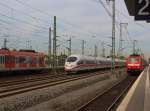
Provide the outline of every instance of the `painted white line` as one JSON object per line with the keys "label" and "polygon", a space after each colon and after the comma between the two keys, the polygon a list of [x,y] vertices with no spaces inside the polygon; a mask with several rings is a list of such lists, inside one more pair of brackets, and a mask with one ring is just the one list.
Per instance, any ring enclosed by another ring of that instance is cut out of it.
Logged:
{"label": "painted white line", "polygon": [[149,106],[150,98],[150,85],[149,81],[150,83],[149,78],[149,69],[150,65],[147,70],[146,78],[145,89],[145,94],[144,107],[144,111],[149,111],[150,109],[150,104]]}
{"label": "painted white line", "polygon": [[116,111],[126,111],[128,105],[130,100],[131,100],[132,97],[138,84],[139,84],[139,82],[141,79],[144,73],[144,71],[143,71],[133,85],[126,96],[125,97],[124,99],[119,106]]}

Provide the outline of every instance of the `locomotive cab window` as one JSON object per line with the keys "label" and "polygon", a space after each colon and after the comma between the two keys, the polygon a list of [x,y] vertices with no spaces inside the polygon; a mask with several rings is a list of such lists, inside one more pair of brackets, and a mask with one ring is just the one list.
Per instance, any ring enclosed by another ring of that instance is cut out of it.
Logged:
{"label": "locomotive cab window", "polygon": [[129,61],[133,63],[140,61],[139,60],[139,58],[130,58]]}
{"label": "locomotive cab window", "polygon": [[77,57],[69,57],[67,60],[67,62],[75,62],[77,59]]}

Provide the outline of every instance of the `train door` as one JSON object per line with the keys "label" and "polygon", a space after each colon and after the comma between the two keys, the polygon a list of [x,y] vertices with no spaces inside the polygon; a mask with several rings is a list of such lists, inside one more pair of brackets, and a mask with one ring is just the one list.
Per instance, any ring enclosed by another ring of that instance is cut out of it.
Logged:
{"label": "train door", "polygon": [[9,59],[10,57],[10,68],[13,69],[15,68],[15,56],[14,55],[10,55]]}
{"label": "train door", "polygon": [[44,58],[45,57],[41,56],[40,55],[39,60],[40,67],[44,67]]}
{"label": "train door", "polygon": [[30,65],[31,61],[30,56],[27,56],[26,59],[27,68],[30,69]]}
{"label": "train door", "polygon": [[16,56],[15,59],[15,69],[19,70],[19,56]]}
{"label": "train door", "polygon": [[19,56],[19,65],[20,69],[25,70],[27,68],[27,64],[25,63],[26,59],[25,56]]}
{"label": "train door", "polygon": [[36,67],[40,67],[40,56],[38,56],[40,55],[36,56]]}
{"label": "train door", "polygon": [[4,56],[5,58],[5,66],[6,70],[11,70],[11,59],[10,55],[6,55]]}
{"label": "train door", "polygon": [[32,68],[36,67],[36,61],[37,63],[36,58],[35,56],[32,56]]}
{"label": "train door", "polygon": [[6,70],[5,69],[5,68],[4,65],[5,67],[4,60],[4,56],[2,55],[0,55],[0,71]]}

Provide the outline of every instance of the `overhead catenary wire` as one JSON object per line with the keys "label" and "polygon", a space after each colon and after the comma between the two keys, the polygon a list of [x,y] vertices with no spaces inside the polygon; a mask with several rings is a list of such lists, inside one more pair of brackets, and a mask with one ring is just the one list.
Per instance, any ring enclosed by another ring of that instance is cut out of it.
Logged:
{"label": "overhead catenary wire", "polygon": [[32,26],[36,27],[37,28],[46,29],[48,28],[44,27],[38,25],[32,24],[26,21],[20,19],[14,18],[11,17],[5,14],[0,13],[0,15],[9,19],[14,20],[18,22],[18,21],[22,23],[25,23]]}
{"label": "overhead catenary wire", "polygon": [[[100,4],[101,2],[101,6],[102,5],[109,16],[112,17],[112,16],[111,12],[107,9],[105,5],[102,1],[103,0],[98,0],[99,2]],[[133,20],[127,15],[126,15],[122,12],[116,8],[115,11],[116,9],[116,13],[117,12],[124,17],[130,21]],[[132,21],[133,22],[140,27],[147,30],[150,30],[150,28],[146,27],[142,24]]]}
{"label": "overhead catenary wire", "polygon": [[51,22],[49,21],[47,21],[43,19],[36,16],[30,15],[29,13],[19,10],[16,9],[5,4],[0,2],[0,6],[4,7],[9,9],[20,13],[20,14],[25,15],[35,20],[37,20],[43,22],[47,24]]}
{"label": "overhead catenary wire", "polygon": [[133,22],[137,25],[144,29],[149,30],[150,30],[150,28],[144,26],[144,25],[137,22],[135,22],[127,15],[126,15],[122,12],[117,9],[116,10],[117,12],[124,17],[130,21],[132,20],[132,22]]}
{"label": "overhead catenary wire", "polygon": [[[36,36],[43,37],[47,36],[45,32],[41,32],[37,30],[36,32],[36,30],[33,32],[32,33],[33,30],[24,29],[24,27],[21,31],[19,28],[19,26],[15,26],[16,28],[14,30],[16,31],[9,34],[10,35],[13,33],[18,33],[22,34],[32,32],[31,34],[33,34],[31,35],[38,37]],[[11,28],[2,24],[2,29],[0,30],[5,29],[8,31],[13,29],[10,29]],[[34,33],[35,31],[36,33]],[[1,22],[1,21],[0,20],[0,22]],[[37,31],[38,31],[39,32],[37,32]]]}
{"label": "overhead catenary wire", "polygon": [[[102,3],[102,0],[98,0],[98,1],[103,7],[111,19],[112,17],[112,13],[109,11],[103,1]],[[119,23],[116,19],[115,21],[116,25],[119,30]]]}
{"label": "overhead catenary wire", "polygon": [[[41,9],[36,8],[28,4],[27,3],[20,0],[14,0],[18,2],[18,3],[22,3],[21,4],[31,8],[34,10],[36,10],[40,13],[44,13],[42,14],[52,17],[54,16],[46,12],[41,10]],[[30,14],[25,13],[21,13],[30,17],[31,17],[36,20],[36,19],[40,21],[42,21],[41,19],[33,16],[30,16]],[[69,25],[71,25],[73,27],[78,27],[78,26],[70,23],[66,21],[64,24]],[[95,34],[96,33],[91,33],[89,34],[89,31],[85,31],[87,32],[83,32],[84,34],[88,32],[88,35],[90,35],[90,36]],[[42,27],[38,27],[36,28],[40,28]],[[44,29],[45,31],[45,26]],[[12,18],[14,18],[13,16]],[[14,10],[14,9],[13,8],[13,10]],[[110,14],[111,14],[111,13],[110,12]],[[45,21],[43,21],[43,22],[44,22]],[[40,26],[40,25],[39,24],[39,26]],[[47,31],[47,28],[46,29]],[[79,30],[80,30],[80,29],[79,28]]]}
{"label": "overhead catenary wire", "polygon": [[[80,31],[80,33],[84,35],[85,34],[86,35],[87,34],[88,36],[91,36],[91,35],[98,35],[98,33],[95,33],[95,32],[91,32],[91,30],[85,30],[85,29],[83,29],[84,30],[84,32],[81,32],[81,30],[78,29],[81,29],[81,27],[77,26],[76,24],[73,24],[65,20],[65,19],[62,19],[62,18],[58,17],[58,20],[57,21],[59,22],[60,19],[64,24],[71,26],[73,28],[77,29],[78,30],[78,33]],[[32,6],[30,4],[27,4],[27,3],[20,0],[12,0],[17,2],[22,5],[32,9],[32,10],[34,10],[42,14],[50,17],[53,18],[54,15],[51,14],[38,8],[36,8]],[[84,34],[83,33],[84,33]]]}
{"label": "overhead catenary wire", "polygon": [[[37,11],[42,14],[52,17],[54,16],[46,12],[41,10],[41,9],[36,8],[20,0],[13,0],[25,6]],[[105,9],[109,16],[111,17],[112,15],[106,7],[104,3],[100,0],[98,0],[102,5]],[[122,15],[127,18],[130,18],[118,10],[115,10],[118,12]],[[74,27],[75,25],[76,24],[72,24],[66,21],[65,20],[66,24],[70,25]],[[146,27],[144,27],[144,25],[137,23],[135,24],[137,24],[141,27],[145,28],[146,29]]]}

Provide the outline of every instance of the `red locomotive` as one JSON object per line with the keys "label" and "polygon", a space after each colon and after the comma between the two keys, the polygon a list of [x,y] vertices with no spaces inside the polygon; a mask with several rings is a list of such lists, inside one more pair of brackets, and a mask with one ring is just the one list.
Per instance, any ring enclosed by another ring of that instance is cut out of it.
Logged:
{"label": "red locomotive", "polygon": [[126,69],[128,73],[139,73],[143,71],[146,65],[146,63],[144,57],[140,55],[132,54],[134,55],[131,55],[127,58],[126,63]]}
{"label": "red locomotive", "polygon": [[36,52],[33,50],[26,50],[12,51],[8,49],[0,49],[0,72],[4,72],[19,71],[39,70],[45,68],[46,68],[47,65],[46,64],[44,58],[45,60],[45,54],[43,53]]}

